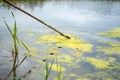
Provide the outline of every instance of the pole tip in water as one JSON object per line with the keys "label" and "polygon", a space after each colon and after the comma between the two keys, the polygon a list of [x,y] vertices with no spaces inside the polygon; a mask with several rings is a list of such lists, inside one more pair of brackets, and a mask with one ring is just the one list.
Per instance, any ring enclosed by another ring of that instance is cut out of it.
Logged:
{"label": "pole tip in water", "polygon": [[66,36],[67,39],[72,39],[68,36]]}

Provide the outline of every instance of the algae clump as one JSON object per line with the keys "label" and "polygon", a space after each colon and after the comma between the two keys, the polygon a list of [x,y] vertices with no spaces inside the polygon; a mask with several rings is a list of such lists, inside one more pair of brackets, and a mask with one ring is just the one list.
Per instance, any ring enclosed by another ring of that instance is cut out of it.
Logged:
{"label": "algae clump", "polygon": [[120,27],[116,28],[112,30],[103,32],[104,33],[99,33],[102,35],[109,36],[107,37],[114,38],[120,38]]}
{"label": "algae clump", "polygon": [[40,41],[44,40],[43,41],[44,44],[46,40],[46,43],[52,43],[56,45],[58,47],[64,47],[72,49],[76,49],[84,52],[91,52],[92,50],[93,45],[85,42],[79,39],[75,36],[71,35],[68,35],[72,38],[70,39],[68,39],[60,35],[44,35],[40,37],[39,38],[37,42],[36,40],[37,44],[39,40]]}
{"label": "algae clump", "polygon": [[91,58],[86,58],[86,61],[89,62],[94,66],[96,67],[94,68],[103,69],[109,68],[109,62],[101,59]]}
{"label": "algae clump", "polygon": [[120,54],[120,43],[114,42],[103,42],[109,44],[111,46],[109,47],[97,47],[97,51],[102,52],[104,52],[106,54]]}
{"label": "algae clump", "polygon": [[[50,68],[54,71],[56,71],[61,72],[59,71],[63,72],[67,70],[63,67],[57,64],[52,64],[52,68]],[[49,68],[51,65],[50,63]]]}

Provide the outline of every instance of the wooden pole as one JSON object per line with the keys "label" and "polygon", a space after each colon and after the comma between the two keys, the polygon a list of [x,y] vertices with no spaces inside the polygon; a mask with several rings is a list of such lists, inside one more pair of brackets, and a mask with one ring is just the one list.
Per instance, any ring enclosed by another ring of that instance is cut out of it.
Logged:
{"label": "wooden pole", "polygon": [[4,0],[4,2],[8,3],[8,4],[17,9],[21,11],[29,16],[33,18],[39,22],[45,25],[51,29],[55,31],[61,35],[69,39],[71,38],[68,36],[67,36],[58,30],[54,28],[48,24],[34,16],[22,9],[17,6],[11,2],[7,1],[9,0]]}

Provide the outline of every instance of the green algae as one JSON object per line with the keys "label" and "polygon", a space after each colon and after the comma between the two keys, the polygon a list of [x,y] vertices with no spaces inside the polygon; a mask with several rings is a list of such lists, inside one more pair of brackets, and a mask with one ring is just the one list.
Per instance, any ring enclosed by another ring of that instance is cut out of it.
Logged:
{"label": "green algae", "polygon": [[114,29],[113,30],[107,31],[100,33],[102,35],[109,36],[107,37],[114,38],[120,38],[120,27]]}
{"label": "green algae", "polygon": [[100,69],[104,69],[109,68],[109,62],[102,59],[92,58],[86,58],[86,62],[90,62],[94,67]]}
{"label": "green algae", "polygon": [[36,41],[33,43],[39,44],[46,43],[50,43],[54,44],[58,47],[64,47],[76,50],[76,49],[84,52],[91,52],[92,50],[93,45],[85,42],[81,40],[75,36],[73,35],[68,35],[72,38],[70,39],[68,39],[60,35],[42,35],[44,36],[40,36],[37,41]]}
{"label": "green algae", "polygon": [[76,79],[77,80],[90,80],[87,78],[82,78],[84,77]]}
{"label": "green algae", "polygon": [[[56,63],[52,64],[51,70],[52,69],[54,71],[56,71],[61,72],[59,71],[64,72],[66,71],[66,69],[58,64],[54,64]],[[49,67],[51,66],[50,64]]]}
{"label": "green algae", "polygon": [[57,56],[58,62],[70,63],[73,62],[74,58],[72,56],[65,54],[60,54],[62,55]]}
{"label": "green algae", "polygon": [[100,52],[104,52],[106,54],[120,54],[120,43],[114,42],[107,42],[109,41],[105,42],[105,41],[103,42],[109,45],[109,47],[99,47],[101,46],[97,47],[97,51]]}

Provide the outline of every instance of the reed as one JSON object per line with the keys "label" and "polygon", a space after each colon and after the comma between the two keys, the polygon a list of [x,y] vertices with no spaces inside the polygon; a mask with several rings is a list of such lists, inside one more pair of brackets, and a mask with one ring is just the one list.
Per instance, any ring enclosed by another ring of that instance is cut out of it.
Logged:
{"label": "reed", "polygon": [[62,65],[60,63],[60,67],[58,67],[59,63],[58,62],[57,53],[53,55],[55,55],[55,58],[54,56],[51,62],[50,61],[49,59],[45,59],[45,80],[48,80],[49,79],[49,75],[52,74],[51,72],[53,64],[54,63],[58,64],[57,65],[56,69],[57,67],[56,71],[57,70],[56,74],[57,74],[56,78],[57,76],[57,80],[63,80],[61,79],[62,71]]}
{"label": "reed", "polygon": [[[61,63],[60,68],[59,70],[58,66],[57,67],[57,80],[61,80],[61,76],[62,72],[61,69],[62,71],[62,65]],[[58,62],[57,53],[56,55],[56,61],[57,65],[60,64]]]}
{"label": "reed", "polygon": [[13,63],[13,76],[14,80],[16,80],[16,72],[17,66],[16,68],[18,61],[17,63],[18,57],[18,47],[17,43],[18,43],[17,30],[15,17],[12,11],[11,12],[12,16],[13,16],[14,21],[14,25],[13,29],[14,28],[12,33],[12,31],[8,25],[6,21],[5,22],[6,25],[8,30],[9,30],[9,31],[11,35],[13,40],[13,44],[14,46],[12,50],[12,54],[14,62]]}
{"label": "reed", "polygon": [[45,80],[48,80],[50,74],[52,69],[52,66],[54,62],[54,58],[53,58],[51,63],[49,68],[49,59],[46,59],[45,62]]}
{"label": "reed", "polygon": [[[10,27],[5,20],[5,25],[6,25],[9,32],[13,40],[13,44],[12,55],[14,61],[13,62],[13,67],[7,77],[8,78],[11,74],[12,72],[13,74],[13,80],[16,80],[17,74],[16,76],[17,69],[24,61],[27,57],[28,56],[24,56],[19,62],[18,57],[19,53],[18,50],[19,52],[18,47],[20,45],[22,45],[24,49],[25,49],[29,52],[31,52],[31,51],[23,41],[18,38],[18,29],[17,29],[15,17],[13,12],[11,11],[12,16],[14,20],[14,24],[13,29],[14,30],[10,29]],[[54,56],[51,61],[51,59],[47,59],[47,57],[43,60],[45,63],[45,73],[44,80],[48,80],[51,73],[53,64],[56,62],[58,64],[59,64],[57,59],[57,55],[56,53],[56,59]],[[61,73],[62,66],[61,64],[59,70],[57,66],[57,80],[61,80],[61,76],[62,72]]]}
{"label": "reed", "polygon": [[27,57],[26,56],[22,59],[19,61],[18,62],[18,57],[19,53],[18,50],[18,46],[21,45],[29,52],[30,52],[29,48],[27,48],[27,47],[24,43],[24,42],[19,39],[17,33],[18,35],[18,29],[17,29],[15,17],[13,12],[11,11],[12,16],[14,20],[13,32],[12,30],[11,30],[9,25],[8,25],[6,21],[4,21],[5,25],[6,25],[9,32],[13,40],[13,44],[12,55],[14,61],[13,62],[13,67],[7,77],[8,78],[11,74],[13,71],[13,77],[14,79],[12,80],[16,80],[16,75],[17,77],[16,73],[17,67],[19,67],[24,61]]}

